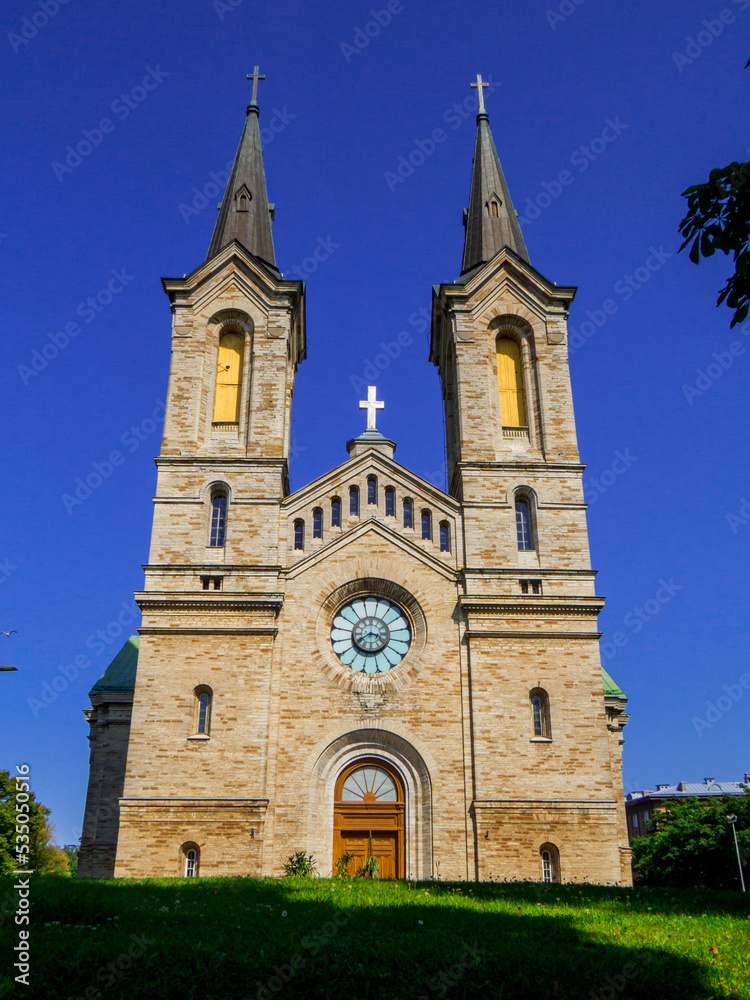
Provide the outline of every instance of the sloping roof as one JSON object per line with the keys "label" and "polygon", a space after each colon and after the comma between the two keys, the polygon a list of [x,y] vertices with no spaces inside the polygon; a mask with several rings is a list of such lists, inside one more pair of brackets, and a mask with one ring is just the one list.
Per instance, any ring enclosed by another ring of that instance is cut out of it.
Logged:
{"label": "sloping roof", "polygon": [[605,697],[612,697],[627,700],[627,696],[616,683],[608,672],[602,667],[602,675]]}
{"label": "sloping roof", "polygon": [[[530,263],[517,215],[514,209],[490,128],[488,115],[481,111],[477,117],[477,133],[469,205],[465,215],[465,241],[462,268],[462,275],[484,262],[489,261],[507,245],[520,257]],[[492,202],[498,203],[497,216],[491,215],[490,206]]]}
{"label": "sloping roof", "polygon": [[692,783],[682,782],[672,785],[663,785],[655,789],[647,789],[630,792],[626,797],[628,803],[644,799],[707,797],[711,797],[746,794],[740,782],[717,782],[713,780],[709,782]]}
{"label": "sloping roof", "polygon": [[96,694],[106,691],[134,691],[140,639],[138,635],[130,637],[122,648],[90,691],[90,695]]}
{"label": "sloping roof", "polygon": [[[259,110],[257,104],[248,105],[246,121],[226,189],[206,259],[210,260],[233,240],[237,240],[251,253],[275,268],[275,259],[271,227],[271,210],[268,202],[259,125]],[[240,195],[245,197],[244,206],[240,204]]]}

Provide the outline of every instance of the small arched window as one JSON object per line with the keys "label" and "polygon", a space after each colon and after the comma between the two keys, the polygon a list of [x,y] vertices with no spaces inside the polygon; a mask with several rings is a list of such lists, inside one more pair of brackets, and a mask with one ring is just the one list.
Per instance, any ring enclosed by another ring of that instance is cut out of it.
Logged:
{"label": "small arched window", "polygon": [[515,503],[516,526],[517,536],[517,545],[519,551],[530,551],[534,548],[532,531],[531,516],[531,510],[529,501],[523,497],[517,497]]}
{"label": "small arched window", "polygon": [[300,519],[296,519],[294,522],[294,550],[304,550],[304,539],[305,527],[304,520]]}
{"label": "small arched window", "polygon": [[499,335],[496,342],[496,356],[498,385],[500,400],[501,423],[503,427],[528,427],[520,349],[516,341]]}
{"label": "small arched window", "polygon": [[323,533],[323,513],[321,508],[315,508],[313,511],[313,538],[317,538],[322,539]]}
{"label": "small arched window", "polygon": [[451,548],[450,539],[450,527],[448,521],[441,521],[439,528],[439,533],[440,551],[445,552],[450,552]]}
{"label": "small arched window", "polygon": [[385,516],[390,517],[395,517],[395,491],[393,487],[387,487],[385,490]]}
{"label": "small arched window", "polygon": [[403,501],[403,528],[413,528],[413,502],[410,498]]}
{"label": "small arched window", "polygon": [[198,876],[200,850],[196,844],[192,843],[187,843],[182,846],[181,851],[183,859],[183,873],[186,878],[194,877]]}
{"label": "small arched window", "polygon": [[547,692],[540,688],[535,688],[530,693],[530,701],[532,716],[532,726],[533,736],[537,738],[551,739],[551,730],[549,704],[549,698]]}
{"label": "small arched window", "polygon": [[355,486],[351,486],[349,492],[349,510],[350,516],[356,517],[359,516],[359,488]]}
{"label": "small arched window", "polygon": [[423,510],[421,516],[421,536],[423,540],[432,540],[432,518],[430,510]]}
{"label": "small arched window", "polygon": [[222,490],[217,490],[212,494],[211,505],[211,517],[209,547],[223,547],[225,544],[228,498],[226,492]]}
{"label": "small arched window", "polygon": [[560,874],[560,862],[558,849],[553,843],[544,843],[540,849],[540,853],[542,881],[546,883],[558,883],[561,881]]}
{"label": "small arched window", "polygon": [[368,505],[373,505],[377,504],[377,479],[374,475],[367,478],[367,501]]}
{"label": "small arched window", "polygon": [[341,527],[341,499],[335,496],[331,501],[331,527]]}
{"label": "small arched window", "polygon": [[499,202],[495,200],[490,202],[490,216],[494,218],[499,218]]}
{"label": "small arched window", "polygon": [[208,687],[203,685],[196,688],[194,692],[195,705],[194,712],[194,734],[208,736],[210,732],[212,700],[212,690]]}
{"label": "small arched window", "polygon": [[239,419],[244,337],[241,333],[232,332],[222,335],[219,343],[213,421],[217,423],[238,423]]}

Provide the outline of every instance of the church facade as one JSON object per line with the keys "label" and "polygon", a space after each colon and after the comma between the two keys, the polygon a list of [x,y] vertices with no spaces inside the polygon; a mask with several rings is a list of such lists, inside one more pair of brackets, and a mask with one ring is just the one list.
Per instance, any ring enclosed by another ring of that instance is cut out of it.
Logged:
{"label": "church facade", "polygon": [[531,265],[490,130],[480,85],[476,144],[460,276],[434,289],[430,360],[440,371],[445,412],[449,492],[444,492],[394,461],[395,444],[376,430],[378,400],[368,392],[366,430],[347,444],[348,460],[292,494],[287,480],[294,377],[306,354],[304,284],[284,278],[275,262],[255,90],[205,263],[184,278],[163,280],[172,310],[172,356],[149,561],[141,594],[142,626],[90,692],[91,764],[79,868],[83,876],[274,875],[297,850],[313,854],[324,876],[339,862],[351,875],[375,858],[379,877],[572,881],[631,884],[621,769],[626,697],[601,667],[596,618],[604,603],[594,591],[568,364],[565,321],[576,289],[551,283]]}

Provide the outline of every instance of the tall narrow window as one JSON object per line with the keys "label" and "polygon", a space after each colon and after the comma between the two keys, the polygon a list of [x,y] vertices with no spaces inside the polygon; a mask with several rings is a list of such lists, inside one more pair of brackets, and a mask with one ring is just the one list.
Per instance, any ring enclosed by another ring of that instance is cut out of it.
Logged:
{"label": "tall narrow window", "polygon": [[441,521],[439,528],[440,551],[445,552],[450,552],[451,548],[450,541],[450,527],[447,521]]}
{"label": "tall narrow window", "polygon": [[323,533],[323,513],[321,508],[315,508],[313,511],[313,538],[317,538],[322,539]]}
{"label": "tall narrow window", "polygon": [[413,502],[410,498],[403,501],[403,528],[413,528]]}
{"label": "tall narrow window", "polygon": [[354,486],[349,489],[349,514],[354,517],[359,516],[359,487]]}
{"label": "tall narrow window", "polygon": [[429,510],[423,510],[421,516],[421,536],[423,540],[428,540],[432,539],[432,518]]}
{"label": "tall narrow window", "polygon": [[542,864],[543,882],[548,883],[552,883],[552,861],[550,852],[546,850],[541,852]]}
{"label": "tall narrow window", "polygon": [[541,846],[540,851],[540,855],[542,875],[542,881],[546,883],[558,883],[561,881],[560,872],[560,858],[558,849],[553,843],[546,843]]}
{"label": "tall narrow window", "polygon": [[331,501],[331,527],[341,527],[341,499],[335,496]]}
{"label": "tall narrow window", "polygon": [[210,729],[211,705],[212,701],[212,692],[210,688],[206,686],[200,686],[194,690],[195,701],[194,718],[194,733],[197,735],[209,735]]}
{"label": "tall narrow window", "polygon": [[226,526],[227,516],[227,494],[222,491],[216,491],[212,497],[211,504],[210,547],[223,547],[225,543]]}
{"label": "tall narrow window", "polygon": [[518,551],[531,551],[533,547],[531,524],[531,515],[529,503],[526,499],[520,498],[515,501],[516,523]]}
{"label": "tall narrow window", "polygon": [[303,519],[298,519],[294,521],[294,550],[304,550],[304,529],[305,527]]}
{"label": "tall narrow window", "polygon": [[395,517],[395,490],[391,487],[387,487],[385,490],[385,516],[390,517]]}
{"label": "tall narrow window", "polygon": [[549,703],[549,699],[546,691],[540,688],[535,688],[530,693],[530,700],[532,715],[532,729],[534,737],[538,738],[551,739],[551,734]]}
{"label": "tall narrow window", "polygon": [[197,845],[193,843],[187,843],[182,846],[181,851],[183,858],[183,871],[184,877],[197,877],[199,868],[199,849]]}
{"label": "tall narrow window", "polygon": [[497,338],[496,347],[497,375],[500,400],[501,422],[504,427],[526,427],[528,423],[527,418],[520,351],[517,342],[503,336]]}
{"label": "tall narrow window", "polygon": [[222,336],[219,344],[213,421],[220,423],[239,423],[240,394],[244,340],[244,336],[237,333],[227,333]]}
{"label": "tall narrow window", "polygon": [[377,478],[374,476],[369,476],[367,480],[367,501],[368,505],[373,505],[377,504]]}

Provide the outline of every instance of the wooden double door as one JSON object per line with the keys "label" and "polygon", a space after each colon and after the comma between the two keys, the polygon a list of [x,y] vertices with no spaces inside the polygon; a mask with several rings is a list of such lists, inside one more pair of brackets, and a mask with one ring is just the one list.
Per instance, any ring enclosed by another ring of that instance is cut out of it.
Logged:
{"label": "wooden double door", "polygon": [[405,810],[403,785],[398,775],[380,761],[368,759],[352,765],[343,772],[336,784],[334,811],[334,864],[347,853],[351,855],[346,872],[354,876],[370,856],[378,861],[378,879],[403,878],[405,862],[404,841],[404,822]]}

